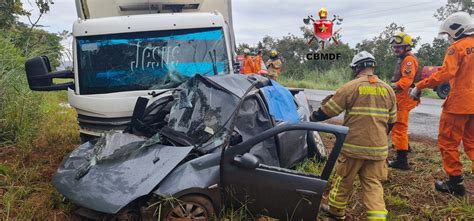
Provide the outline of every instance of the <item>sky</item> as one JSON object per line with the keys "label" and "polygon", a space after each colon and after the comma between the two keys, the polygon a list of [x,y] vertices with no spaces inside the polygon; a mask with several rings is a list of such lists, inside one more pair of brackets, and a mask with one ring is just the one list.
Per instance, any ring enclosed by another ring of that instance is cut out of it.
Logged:
{"label": "sky", "polygon": [[[342,41],[353,47],[364,39],[371,39],[384,30],[386,26],[393,22],[405,26],[406,32],[414,37],[421,36],[421,43],[430,43],[436,37],[440,22],[432,16],[438,8],[446,4],[447,0],[367,0],[361,1],[335,0],[232,0],[234,28],[237,44],[244,43],[255,45],[267,35],[276,39],[291,34],[302,36],[300,29],[304,24],[302,20],[309,15],[317,16],[318,11],[322,6],[328,9],[330,19],[334,14],[343,18],[342,24],[333,29],[341,28]],[[59,32],[63,30],[72,30],[72,25],[77,17],[74,0],[55,0],[49,13],[43,16],[40,22],[44,29],[50,32]],[[38,12],[34,7],[34,0],[22,0],[25,9],[32,10],[34,19]],[[28,23],[27,19],[22,16],[21,21]]]}

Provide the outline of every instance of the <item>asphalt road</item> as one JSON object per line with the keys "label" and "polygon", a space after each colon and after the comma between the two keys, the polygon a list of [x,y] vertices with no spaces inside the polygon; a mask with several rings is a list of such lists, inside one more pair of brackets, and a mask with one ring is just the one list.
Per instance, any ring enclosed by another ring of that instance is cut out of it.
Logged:
{"label": "asphalt road", "polygon": [[[436,140],[437,138],[439,124],[439,120],[441,112],[441,106],[444,100],[440,99],[422,98],[421,104],[414,109],[410,112],[409,125],[409,136],[414,137],[419,137],[427,139],[432,139]],[[312,90],[304,90],[311,106],[313,106],[313,109],[317,109],[321,100],[325,97],[329,95],[334,93],[334,91]],[[343,119],[343,113],[336,118],[341,123]]]}

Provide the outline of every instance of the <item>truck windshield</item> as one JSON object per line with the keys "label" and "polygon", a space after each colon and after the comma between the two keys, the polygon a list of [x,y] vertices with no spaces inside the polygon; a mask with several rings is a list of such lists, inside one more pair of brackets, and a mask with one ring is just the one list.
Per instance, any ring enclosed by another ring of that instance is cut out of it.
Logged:
{"label": "truck windshield", "polygon": [[222,28],[206,28],[204,29],[195,29],[129,33],[94,36],[78,37],[77,42],[79,81],[80,94],[93,94],[140,90],[166,89],[176,87],[187,79],[197,74],[204,75],[221,75],[229,73],[229,63]]}

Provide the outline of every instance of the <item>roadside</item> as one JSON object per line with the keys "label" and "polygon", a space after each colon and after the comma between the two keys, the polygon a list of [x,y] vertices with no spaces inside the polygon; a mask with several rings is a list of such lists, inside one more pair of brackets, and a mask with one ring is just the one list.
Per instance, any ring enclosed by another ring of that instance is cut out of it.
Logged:
{"label": "roadside", "polygon": [[[436,140],[437,138],[439,123],[439,119],[441,112],[441,107],[444,100],[440,99],[436,99],[423,97],[421,100],[421,104],[410,112],[409,125],[409,134],[410,138],[419,137],[423,139],[427,139]],[[325,97],[329,95],[334,93],[334,91],[320,90],[314,90],[306,89],[305,93],[311,106],[312,106],[315,111],[319,106],[319,102]],[[343,114],[342,114],[330,121],[332,122],[342,122],[343,118]]]}

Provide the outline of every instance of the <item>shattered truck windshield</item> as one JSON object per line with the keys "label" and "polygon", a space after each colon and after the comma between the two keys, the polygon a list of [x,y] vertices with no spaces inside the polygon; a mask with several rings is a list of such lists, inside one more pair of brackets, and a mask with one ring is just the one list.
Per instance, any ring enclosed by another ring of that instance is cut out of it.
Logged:
{"label": "shattered truck windshield", "polygon": [[115,34],[95,36],[77,37],[77,45],[80,94],[92,94],[139,90],[167,89],[175,87],[196,74],[205,75],[221,75],[229,73],[229,63],[222,28],[207,28],[203,29],[194,29]]}

